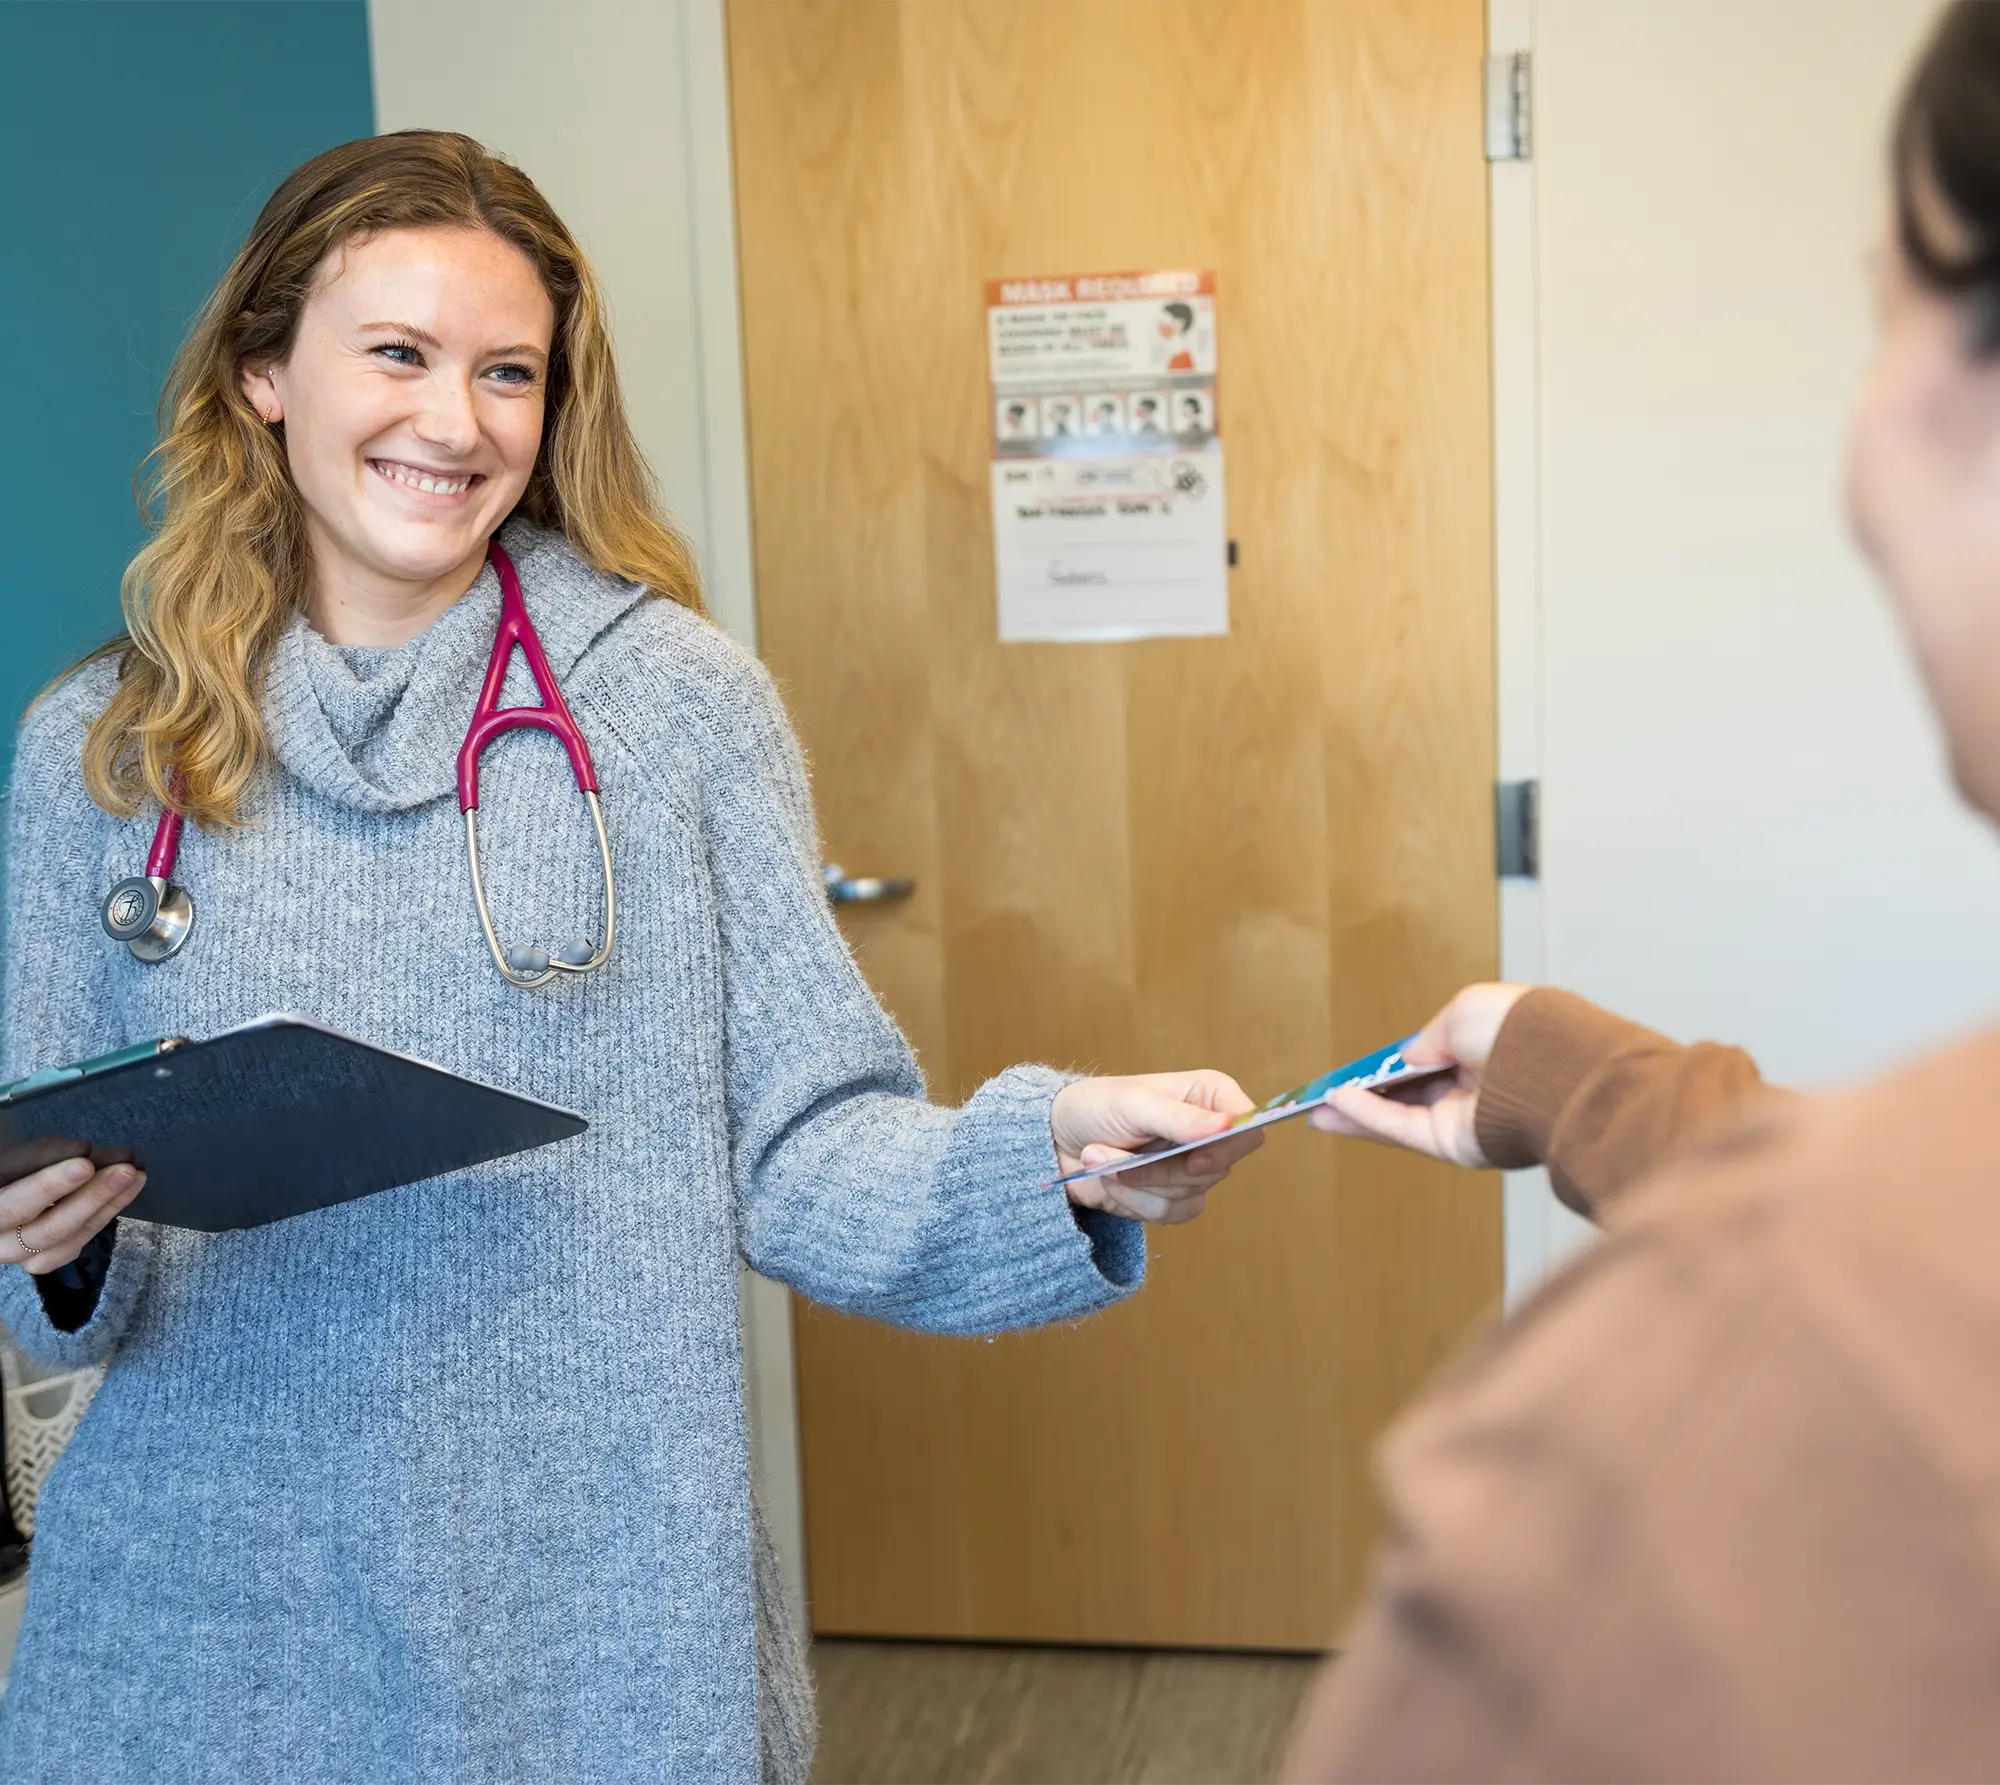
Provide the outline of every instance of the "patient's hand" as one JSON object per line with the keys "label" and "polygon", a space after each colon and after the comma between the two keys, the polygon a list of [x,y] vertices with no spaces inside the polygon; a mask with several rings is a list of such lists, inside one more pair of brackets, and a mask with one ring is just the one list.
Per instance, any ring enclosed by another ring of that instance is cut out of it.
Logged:
{"label": "patient's hand", "polygon": [[[1197,1071],[1075,1081],[1057,1094],[1051,1110],[1051,1132],[1064,1174],[1104,1164],[1158,1141],[1179,1144],[1222,1132],[1233,1117],[1252,1110],[1253,1103],[1234,1080],[1218,1071]],[[1182,1223],[1202,1213],[1208,1190],[1262,1141],[1261,1131],[1231,1137],[1156,1165],[1136,1165],[1131,1171],[1066,1186],[1072,1204],[1161,1223]]]}
{"label": "patient's hand", "polygon": [[1461,990],[1402,1052],[1411,1065],[1454,1064],[1455,1071],[1385,1094],[1344,1087],[1333,1093],[1327,1106],[1311,1113],[1310,1122],[1324,1131],[1385,1142],[1465,1167],[1488,1166],[1476,1140],[1475,1119],[1482,1074],[1506,1017],[1530,987],[1505,984],[1479,984]]}

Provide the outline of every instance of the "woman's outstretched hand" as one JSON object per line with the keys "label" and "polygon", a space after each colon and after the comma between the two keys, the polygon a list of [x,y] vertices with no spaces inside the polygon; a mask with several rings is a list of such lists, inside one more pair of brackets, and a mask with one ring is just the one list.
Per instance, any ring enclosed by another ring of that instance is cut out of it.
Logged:
{"label": "woman's outstretched hand", "polygon": [[1486,1167],[1474,1127],[1482,1076],[1505,1018],[1529,986],[1481,983],[1461,990],[1402,1052],[1411,1066],[1451,1065],[1454,1070],[1390,1095],[1344,1087],[1334,1092],[1327,1105],[1311,1114],[1309,1121],[1324,1131],[1388,1143],[1463,1167]]}
{"label": "woman's outstretched hand", "polygon": [[[1051,1108],[1051,1130],[1063,1174],[1102,1165],[1158,1142],[1180,1144],[1223,1132],[1233,1117],[1252,1110],[1254,1104],[1233,1079],[1218,1071],[1201,1071],[1079,1080],[1059,1091]],[[1202,1213],[1207,1193],[1244,1156],[1261,1144],[1262,1132],[1250,1132],[1155,1165],[1136,1165],[1131,1171],[1066,1186],[1072,1204],[1155,1222],[1179,1224]]]}

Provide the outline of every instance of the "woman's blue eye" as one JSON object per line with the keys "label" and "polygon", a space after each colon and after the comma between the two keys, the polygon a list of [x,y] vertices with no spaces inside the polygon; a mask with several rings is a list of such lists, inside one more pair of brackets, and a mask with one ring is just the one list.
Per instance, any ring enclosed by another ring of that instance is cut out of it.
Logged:
{"label": "woman's blue eye", "polygon": [[[516,362],[506,362],[491,368],[487,375],[510,387],[529,388],[537,382],[538,374],[533,366]],[[372,352],[400,366],[420,368],[425,364],[421,350],[412,342],[387,342],[376,345]]]}

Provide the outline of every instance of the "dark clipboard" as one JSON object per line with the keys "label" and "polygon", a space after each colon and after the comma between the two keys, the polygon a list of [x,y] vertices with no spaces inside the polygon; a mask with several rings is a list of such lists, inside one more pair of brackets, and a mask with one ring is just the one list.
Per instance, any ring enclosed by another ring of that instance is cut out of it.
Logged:
{"label": "dark clipboard", "polygon": [[87,1141],[97,1156],[130,1156],[147,1171],[147,1184],[126,1212],[137,1219],[214,1233],[259,1225],[474,1166],[580,1134],[589,1124],[569,1110],[475,1081],[296,1016],[275,1013],[203,1041],[167,1039],[0,1086],[0,1177],[11,1179],[40,1162],[56,1138]]}

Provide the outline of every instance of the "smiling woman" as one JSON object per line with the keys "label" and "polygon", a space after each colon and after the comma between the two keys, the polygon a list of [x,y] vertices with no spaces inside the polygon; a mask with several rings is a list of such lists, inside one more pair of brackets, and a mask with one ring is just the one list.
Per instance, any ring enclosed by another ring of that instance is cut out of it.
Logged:
{"label": "smiling woman", "polygon": [[[1157,1142],[1212,1140],[1249,1101],[1219,1072],[1073,1080],[1039,1066],[1002,1072],[957,1110],[931,1106],[910,1049],[867,992],[828,912],[804,767],[770,678],[703,617],[687,552],[661,513],[622,410],[597,286],[579,248],[527,177],[463,137],[416,131],[349,144],[299,168],[267,205],[175,364],[154,471],[155,533],[125,578],[129,635],[50,690],[25,726],[13,786],[6,897],[15,950],[0,1007],[1,1077],[285,1010],[584,1113],[590,1128],[555,1148],[220,1236],[118,1218],[144,1179],[109,1153],[0,1177],[0,1319],[37,1359],[106,1374],[38,1509],[34,1582],[0,1722],[0,1775],[121,1785],[455,1779],[478,1785],[806,1777],[813,1726],[802,1660],[749,1481],[737,1296],[739,1260],[834,1306],[933,1331],[988,1332],[1082,1316],[1138,1287],[1146,1248],[1134,1220],[1186,1221],[1254,1135],[1064,1188],[1057,1178]],[[158,887],[181,812],[205,916],[170,950],[98,932],[102,888],[134,867],[154,812]],[[525,931],[496,937],[482,881]],[[564,825],[576,775],[594,824]],[[552,955],[518,940],[591,934]]]}
{"label": "smiling woman", "polygon": [[[464,136],[414,130],[342,145],[298,169],[273,194],[177,359],[163,406],[168,428],[152,460],[151,501],[159,526],[124,578],[127,637],[106,648],[120,669],[116,691],[89,731],[84,760],[88,789],[108,811],[130,813],[149,797],[205,824],[235,824],[239,801],[264,759],[264,728],[252,696],[290,613],[308,608],[339,630],[353,622],[379,644],[412,637],[472,585],[492,531],[511,511],[564,533],[596,569],[698,608],[697,578],[683,542],[660,517],[618,393],[603,302],[587,260],[529,179]],[[368,507],[362,490],[408,480],[442,472],[478,477],[455,510]],[[413,616],[384,621],[383,594],[407,573],[426,588]]]}

